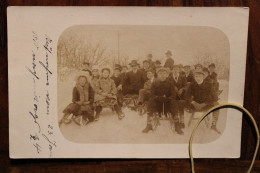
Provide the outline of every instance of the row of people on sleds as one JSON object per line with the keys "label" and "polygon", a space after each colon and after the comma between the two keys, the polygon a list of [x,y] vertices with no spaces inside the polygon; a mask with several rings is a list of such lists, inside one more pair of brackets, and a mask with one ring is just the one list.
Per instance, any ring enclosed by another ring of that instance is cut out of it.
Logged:
{"label": "row of people on sleds", "polygon": [[[143,107],[144,104],[148,112],[147,121],[147,125],[143,132],[147,132],[153,129],[151,121],[155,113],[167,115],[168,112],[174,121],[175,129],[178,134],[183,134],[182,130],[185,126],[184,121],[184,108],[190,110],[203,111],[216,104],[220,93],[218,88],[217,75],[215,72],[215,64],[209,65],[209,68],[205,68],[200,64],[195,65],[195,69],[193,72],[189,65],[183,67],[180,65],[174,65],[174,61],[170,61],[173,63],[168,63],[169,69],[167,66],[167,60],[163,68],[157,63],[152,61],[149,53],[147,60],[143,61],[143,67],[141,70],[139,65],[135,59],[129,64],[131,68],[131,71],[126,71],[126,67],[122,67],[117,64],[114,67],[114,72],[112,77],[110,77],[111,72],[111,68],[103,68],[100,70],[97,66],[93,66],[91,70],[88,68],[83,69],[85,75],[80,75],[77,80],[77,83],[73,90],[73,96],[72,103],[67,106],[64,110],[64,116],[61,122],[67,123],[71,121],[71,116],[77,117],[81,117],[81,124],[86,124],[91,121],[98,120],[103,107],[110,106],[117,114],[119,119],[121,119],[125,116],[122,110],[123,102],[124,98],[133,95],[138,96],[138,106]],[[216,130],[216,124],[218,117],[218,112],[215,112],[213,116],[212,126],[211,128]],[[87,76],[91,76],[91,80],[87,77]],[[94,112],[96,113],[94,117]]]}

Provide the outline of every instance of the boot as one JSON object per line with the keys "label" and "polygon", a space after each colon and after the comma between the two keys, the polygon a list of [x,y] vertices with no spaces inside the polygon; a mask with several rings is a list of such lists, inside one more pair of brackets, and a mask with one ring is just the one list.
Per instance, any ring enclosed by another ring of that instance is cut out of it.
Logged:
{"label": "boot", "polygon": [[102,110],[102,107],[100,106],[99,105],[96,109],[96,114],[94,120],[97,121],[99,120],[99,116]]}
{"label": "boot", "polygon": [[184,123],[180,123],[180,128],[183,128],[181,129],[185,128],[185,124]]}
{"label": "boot", "polygon": [[181,130],[181,126],[179,122],[176,122],[175,125],[175,130],[179,135],[183,135],[185,133]]}
{"label": "boot", "polygon": [[146,133],[148,133],[151,129],[152,131],[152,125],[151,124],[147,124],[146,128],[142,130],[144,131],[141,132]]}

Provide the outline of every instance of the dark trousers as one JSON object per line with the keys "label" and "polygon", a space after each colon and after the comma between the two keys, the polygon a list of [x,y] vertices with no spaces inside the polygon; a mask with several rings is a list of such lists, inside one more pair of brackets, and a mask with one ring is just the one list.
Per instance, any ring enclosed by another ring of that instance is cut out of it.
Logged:
{"label": "dark trousers", "polygon": [[123,104],[123,93],[120,89],[117,93],[117,98],[118,104],[121,108]]}
{"label": "dark trousers", "polygon": [[133,86],[129,87],[131,86],[127,86],[123,87],[123,95],[128,95],[126,94],[135,95],[133,94],[138,95],[139,93],[139,89],[141,88],[137,87],[131,87]]}
{"label": "dark trousers", "polygon": [[149,98],[151,91],[146,89],[141,89],[139,92],[138,102],[144,103],[144,102],[149,100]]}
{"label": "dark trousers", "polygon": [[178,102],[175,100],[171,100],[169,99],[163,102],[156,99],[150,99],[148,103],[147,109],[148,113],[147,118],[147,124],[151,124],[151,121],[155,113],[160,113],[158,114],[165,113],[163,114],[171,113],[171,115],[175,122],[179,121],[177,116],[178,108],[177,110]]}
{"label": "dark trousers", "polygon": [[[209,103],[204,107],[200,110],[196,110],[196,108],[190,103],[192,102],[187,102],[186,106],[188,106],[186,107],[193,111],[204,112],[208,111],[209,109],[219,104],[218,102],[213,102]],[[213,113],[212,125],[216,125],[218,120],[219,114],[219,110],[215,110]]]}

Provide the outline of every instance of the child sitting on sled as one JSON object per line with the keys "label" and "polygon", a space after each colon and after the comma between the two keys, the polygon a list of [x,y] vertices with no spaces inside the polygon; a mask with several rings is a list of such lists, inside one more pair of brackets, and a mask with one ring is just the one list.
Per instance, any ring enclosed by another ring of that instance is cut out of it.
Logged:
{"label": "child sitting on sled", "polygon": [[82,122],[79,124],[84,125],[94,120],[93,102],[94,100],[94,92],[91,86],[87,80],[87,77],[83,75],[79,75],[81,76],[78,76],[76,85],[75,86],[73,89],[72,96],[72,103],[71,103],[63,110],[64,116],[60,123],[60,125],[63,121],[66,124],[70,122],[71,122],[71,113],[74,117],[78,118],[76,117],[82,116]]}

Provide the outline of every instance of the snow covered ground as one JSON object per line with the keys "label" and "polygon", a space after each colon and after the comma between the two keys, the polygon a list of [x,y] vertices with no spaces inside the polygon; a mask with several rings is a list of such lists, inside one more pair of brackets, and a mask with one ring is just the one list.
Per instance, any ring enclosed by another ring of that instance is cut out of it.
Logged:
{"label": "snow covered ground", "polygon": [[[60,129],[65,138],[71,141],[79,143],[123,143],[134,144],[141,143],[145,144],[168,143],[187,143],[193,128],[196,123],[196,120],[193,120],[190,126],[188,126],[188,121],[191,115],[190,113],[185,112],[185,122],[186,126],[184,130],[184,135],[178,135],[177,133],[173,133],[170,128],[170,122],[166,120],[160,120],[161,125],[155,131],[151,131],[147,134],[142,132],[146,125],[146,115],[140,117],[137,112],[125,108],[123,111],[126,116],[124,119],[120,120],[116,117],[118,116],[109,109],[104,109],[101,114],[99,121],[90,123],[88,125],[81,127],[73,122],[67,125],[61,124]],[[75,84],[75,78],[77,74],[77,71],[72,71],[67,79],[58,81],[58,119],[61,119],[63,115],[62,110],[71,102],[72,96],[72,90]],[[203,121],[198,129],[194,139],[194,143],[207,143],[215,140],[221,135],[211,130],[210,130]],[[225,130],[226,120],[226,109],[221,109],[219,119],[217,127],[221,133]],[[228,81],[220,81],[220,87],[223,91],[220,97],[220,102],[226,102],[228,94]],[[202,114],[200,113],[196,113],[195,116],[198,117]]]}

